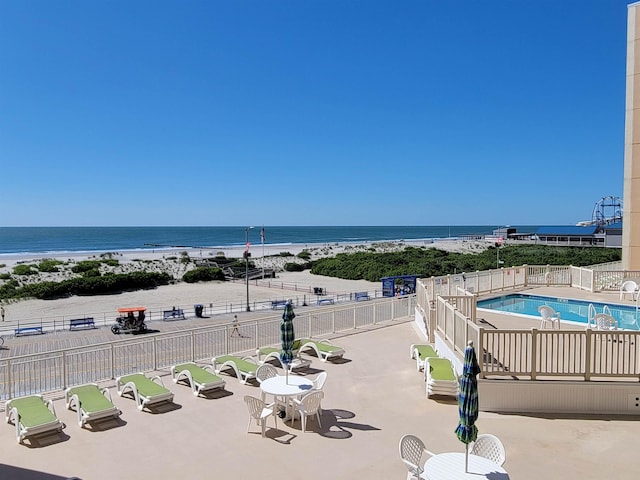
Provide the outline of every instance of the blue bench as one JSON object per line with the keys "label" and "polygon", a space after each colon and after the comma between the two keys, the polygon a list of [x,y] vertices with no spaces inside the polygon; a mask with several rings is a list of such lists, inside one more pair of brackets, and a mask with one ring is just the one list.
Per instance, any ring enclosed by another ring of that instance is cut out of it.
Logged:
{"label": "blue bench", "polygon": [[163,311],[163,321],[178,319],[183,319],[187,318],[185,317],[183,309],[175,309],[173,310]]}
{"label": "blue bench", "polygon": [[28,327],[20,327],[15,329],[15,336],[27,335],[34,334],[44,334],[43,327],[41,326],[30,326]]}
{"label": "blue bench", "polygon": [[282,308],[284,309],[287,303],[287,300],[275,300],[271,302],[271,308],[274,309]]}
{"label": "blue bench", "polygon": [[333,305],[334,303],[334,299],[332,298],[325,298],[321,299],[318,299],[317,301],[317,305],[329,305],[327,304]]}
{"label": "blue bench", "polygon": [[96,328],[95,322],[93,317],[87,317],[85,318],[71,319],[69,322],[69,331],[83,328]]}
{"label": "blue bench", "polygon": [[355,291],[354,296],[355,301],[368,300],[370,299],[368,292],[356,292]]}

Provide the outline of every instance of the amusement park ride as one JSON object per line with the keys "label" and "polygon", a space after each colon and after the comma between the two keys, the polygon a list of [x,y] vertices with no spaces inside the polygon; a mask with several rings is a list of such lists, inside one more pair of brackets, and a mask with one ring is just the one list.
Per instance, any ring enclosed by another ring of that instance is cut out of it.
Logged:
{"label": "amusement park ride", "polygon": [[591,220],[578,222],[576,226],[593,226],[604,227],[618,222],[622,222],[623,214],[622,200],[618,197],[611,196],[607,196],[601,198],[595,205],[593,211]]}

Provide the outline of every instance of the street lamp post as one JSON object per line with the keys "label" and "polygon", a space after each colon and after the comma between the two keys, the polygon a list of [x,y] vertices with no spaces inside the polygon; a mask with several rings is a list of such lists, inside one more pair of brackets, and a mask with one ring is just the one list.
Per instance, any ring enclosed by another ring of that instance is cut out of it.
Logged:
{"label": "street lamp post", "polygon": [[251,311],[249,301],[249,279],[248,275],[249,269],[249,259],[250,255],[249,248],[249,230],[254,227],[246,227],[245,231],[246,245],[244,254],[245,260],[245,270],[246,292],[246,311],[249,312]]}

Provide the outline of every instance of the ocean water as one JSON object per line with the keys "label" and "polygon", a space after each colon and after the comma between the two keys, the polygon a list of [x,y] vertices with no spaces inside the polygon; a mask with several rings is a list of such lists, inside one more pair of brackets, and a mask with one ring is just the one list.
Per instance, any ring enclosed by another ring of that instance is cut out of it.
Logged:
{"label": "ocean water", "polygon": [[[119,251],[159,249],[164,248],[221,248],[245,245],[246,227],[168,227],[0,227],[0,254]],[[295,226],[255,226],[249,230],[249,242],[254,245],[262,244],[261,232],[264,227],[264,245],[317,244],[384,241],[393,240],[424,240],[471,235],[490,235],[498,226]],[[518,232],[533,232],[538,228],[534,226],[516,227]]]}

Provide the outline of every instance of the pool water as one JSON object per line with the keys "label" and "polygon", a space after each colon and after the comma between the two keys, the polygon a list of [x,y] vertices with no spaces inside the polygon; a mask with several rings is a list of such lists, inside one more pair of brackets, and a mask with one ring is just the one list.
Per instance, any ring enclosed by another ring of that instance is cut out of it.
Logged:
{"label": "pool water", "polygon": [[587,324],[588,320],[588,307],[590,303],[594,305],[597,313],[601,313],[605,305],[609,306],[613,318],[617,320],[619,328],[633,330],[640,330],[640,314],[634,306],[617,305],[613,304],[609,305],[604,303],[552,297],[518,294],[512,294],[478,301],[477,308],[499,311],[509,313],[539,317],[538,307],[542,305],[548,305],[560,314],[561,320],[577,322]]}

